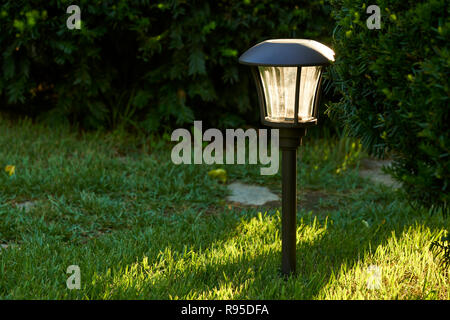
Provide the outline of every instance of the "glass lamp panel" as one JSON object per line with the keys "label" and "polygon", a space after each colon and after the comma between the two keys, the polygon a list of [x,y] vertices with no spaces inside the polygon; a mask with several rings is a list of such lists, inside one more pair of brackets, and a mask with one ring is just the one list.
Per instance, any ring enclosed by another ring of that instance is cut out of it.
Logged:
{"label": "glass lamp panel", "polygon": [[296,80],[297,74],[297,67],[259,67],[264,93],[266,105],[268,121],[276,121],[293,120],[294,118]]}
{"label": "glass lamp panel", "polygon": [[301,70],[300,83],[299,98],[299,102],[298,117],[299,121],[306,121],[311,120],[314,116],[313,111],[315,99],[316,89],[318,85],[320,77],[321,71],[321,66],[316,67],[314,66],[312,67],[302,67]]}

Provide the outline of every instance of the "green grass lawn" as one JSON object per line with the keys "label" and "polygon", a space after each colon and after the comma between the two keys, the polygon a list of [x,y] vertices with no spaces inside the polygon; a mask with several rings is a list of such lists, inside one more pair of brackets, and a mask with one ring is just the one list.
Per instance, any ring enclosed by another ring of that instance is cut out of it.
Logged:
{"label": "green grass lawn", "polygon": [[[430,215],[427,210],[412,210],[401,191],[374,184],[358,176],[359,160],[363,157],[358,144],[349,139],[326,141],[306,137],[299,153],[298,190],[299,207],[297,231],[297,274],[287,279],[280,276],[279,268],[281,263],[280,208],[276,205],[260,208],[238,206],[225,202],[226,186],[208,177],[208,172],[221,166],[195,165],[173,165],[170,160],[171,144],[163,139],[127,135],[121,132],[105,133],[79,133],[63,128],[49,128],[26,121],[15,123],[0,118],[0,261],[0,297],[4,299],[444,299],[450,299],[449,274],[439,267],[439,260],[429,249],[430,243],[446,234],[450,222],[439,214]],[[228,175],[228,183],[238,180],[267,186],[280,195],[280,175],[260,176],[259,165],[225,165]],[[79,265],[81,272],[81,290],[69,290],[66,286],[68,265]],[[376,289],[370,289],[367,285],[373,266],[379,271],[381,281]],[[15,165],[15,173],[11,176],[3,169],[8,165]],[[31,203],[27,209],[22,205],[27,202]]]}

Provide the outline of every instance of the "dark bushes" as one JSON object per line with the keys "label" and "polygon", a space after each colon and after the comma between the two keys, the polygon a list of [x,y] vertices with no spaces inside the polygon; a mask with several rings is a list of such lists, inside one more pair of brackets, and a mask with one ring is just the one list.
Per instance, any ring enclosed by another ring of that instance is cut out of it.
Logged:
{"label": "dark bushes", "polygon": [[361,138],[362,143],[374,154],[381,156],[391,153],[395,161],[391,171],[396,179],[402,182],[409,196],[428,206],[442,208],[448,212],[450,174],[449,99],[449,66],[450,56],[448,44],[450,28],[448,1],[442,0],[412,1],[382,0],[377,2],[381,10],[381,30],[369,30],[366,25],[366,6],[359,1],[347,0],[333,0],[334,14],[337,24],[335,31],[335,48],[337,59],[333,72],[335,88],[342,96],[341,102],[330,105],[329,112],[338,121],[344,124],[351,135]]}
{"label": "dark bushes", "polygon": [[[45,0],[35,1],[11,0],[2,5],[0,12],[0,64],[2,68],[0,75],[1,108],[24,113],[56,122],[67,121],[79,123],[88,128],[111,127],[124,124],[146,131],[158,130],[165,126],[171,127],[184,125],[197,118],[219,127],[242,124],[243,120],[257,122],[258,116],[249,99],[249,94],[255,91],[246,70],[238,65],[237,56],[256,42],[272,37],[299,37],[323,40],[331,36],[332,24],[328,7],[317,1],[175,1],[111,1],[81,1]],[[81,7],[82,30],[69,30],[66,26],[66,7],[75,3]]]}

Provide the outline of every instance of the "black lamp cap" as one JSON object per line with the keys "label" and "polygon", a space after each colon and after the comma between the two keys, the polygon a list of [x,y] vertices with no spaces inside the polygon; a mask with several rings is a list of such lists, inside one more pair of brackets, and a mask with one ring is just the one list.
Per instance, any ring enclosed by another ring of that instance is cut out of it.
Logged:
{"label": "black lamp cap", "polygon": [[264,41],[252,47],[240,56],[239,63],[248,65],[259,66],[278,66],[282,67],[297,66],[322,66],[327,65],[334,61],[334,51],[330,48],[316,41],[307,39],[274,39]]}

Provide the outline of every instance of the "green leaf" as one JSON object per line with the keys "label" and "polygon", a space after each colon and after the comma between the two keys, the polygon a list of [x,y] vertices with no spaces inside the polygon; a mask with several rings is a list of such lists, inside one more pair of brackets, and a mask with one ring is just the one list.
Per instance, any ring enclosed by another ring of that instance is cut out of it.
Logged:
{"label": "green leaf", "polygon": [[11,79],[14,75],[15,71],[15,67],[14,58],[13,60],[12,56],[7,56],[3,64],[3,73],[6,80],[7,80]]}
{"label": "green leaf", "polygon": [[202,51],[198,49],[194,49],[191,53],[189,57],[189,70],[188,74],[191,75],[202,75],[206,74],[206,70],[205,63],[204,55]]}
{"label": "green leaf", "polygon": [[139,109],[141,109],[148,105],[150,98],[151,100],[152,94],[147,91],[141,90],[139,90],[133,100],[133,106],[134,106]]}

